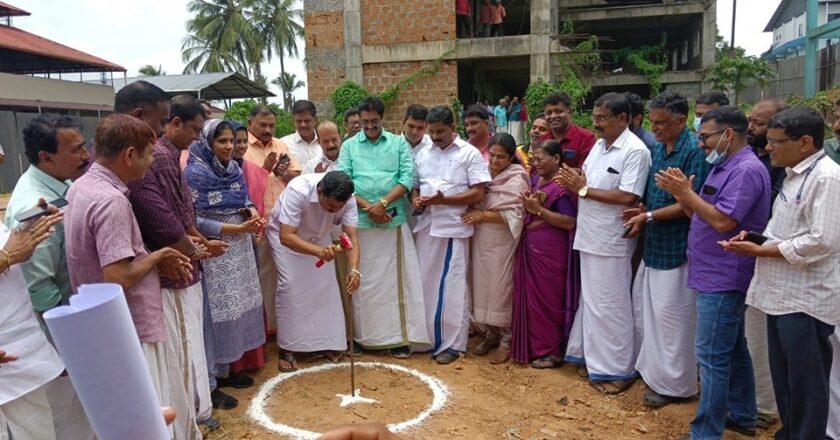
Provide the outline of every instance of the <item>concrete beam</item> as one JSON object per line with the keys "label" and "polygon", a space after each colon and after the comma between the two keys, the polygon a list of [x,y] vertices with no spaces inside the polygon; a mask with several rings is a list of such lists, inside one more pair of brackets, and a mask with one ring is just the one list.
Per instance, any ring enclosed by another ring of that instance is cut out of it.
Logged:
{"label": "concrete beam", "polygon": [[575,22],[580,22],[625,19],[635,19],[649,17],[657,17],[669,15],[680,15],[703,14],[707,6],[702,3],[681,3],[679,4],[653,5],[644,5],[605,7],[595,9],[565,10],[561,12],[564,20],[569,19]]}
{"label": "concrete beam", "polygon": [[[644,75],[628,74],[617,74],[617,75],[584,77],[584,81],[595,87],[612,87],[636,85],[649,83],[647,79]],[[675,71],[665,72],[660,79],[663,84],[676,83],[699,82],[703,81],[704,75],[702,71],[692,70],[694,71]]]}
{"label": "concrete beam", "polygon": [[454,46],[457,50],[447,59],[475,59],[513,57],[559,53],[568,50],[557,41],[547,36],[522,35],[491,38],[451,40],[385,45],[362,45],[362,64],[393,62],[427,61],[434,60]]}

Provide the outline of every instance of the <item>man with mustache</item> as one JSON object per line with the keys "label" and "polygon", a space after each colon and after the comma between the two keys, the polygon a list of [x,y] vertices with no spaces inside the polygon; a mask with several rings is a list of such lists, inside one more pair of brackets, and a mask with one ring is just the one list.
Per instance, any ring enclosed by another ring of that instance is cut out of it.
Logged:
{"label": "man with mustache", "polygon": [[468,108],[464,116],[464,123],[469,143],[477,148],[481,154],[486,163],[489,161],[489,148],[490,136],[488,124],[489,119],[489,115],[483,105],[476,104]]}
{"label": "man with mustache", "polygon": [[550,128],[544,114],[540,113],[535,116],[529,134],[528,143],[517,147],[517,153],[522,161],[522,165],[530,172],[531,170],[530,161],[534,150],[540,147],[540,146],[550,135]]}
{"label": "man with mustache", "polygon": [[[30,166],[17,182],[6,209],[5,224],[13,231],[21,225],[14,216],[33,207],[42,199],[48,202],[65,197],[72,181],[82,176],[89,165],[90,159],[79,120],[71,116],[52,114],[42,114],[32,121],[23,131],[25,150]],[[62,304],[67,304],[72,291],[65,253],[64,224],[55,224],[55,232],[37,247],[30,259],[21,265],[34,310],[44,332],[49,334],[42,320],[43,313]],[[93,437],[93,432],[68,377],[61,377],[48,385],[47,394],[55,415],[65,415],[56,419],[56,430],[69,438],[89,439]]]}
{"label": "man with mustache", "polygon": [[[829,416],[827,433],[827,437],[833,439],[840,439],[840,326],[837,326],[834,335],[830,337],[833,347],[833,361],[830,379],[830,393]],[[835,102],[834,113],[834,122],[832,126],[835,137],[824,142],[824,150],[829,157],[840,165],[840,98]]]}
{"label": "man with mustache", "polygon": [[[753,361],[756,390],[756,404],[757,408],[756,423],[757,427],[767,429],[773,424],[777,413],[777,407],[769,369],[767,339],[766,315],[758,309],[753,307],[747,307],[745,314],[745,334],[750,354]],[[767,169],[771,183],[771,207],[779,191],[786,176],[785,167],[774,167],[771,162],[769,153],[765,150],[767,143],[768,124],[771,117],[788,108],[787,104],[779,98],[767,98],[756,103],[749,114],[748,121],[747,141],[753,148],[755,153]]]}
{"label": "man with mustache", "polygon": [[545,97],[543,102],[544,106],[543,112],[551,130],[551,138],[560,143],[565,155],[565,164],[576,168],[583,164],[596,141],[595,136],[589,130],[579,127],[572,122],[572,104],[571,97],[563,92],[555,92]]}
{"label": "man with mustache", "polygon": [[424,147],[415,157],[415,170],[411,201],[415,211],[423,211],[415,228],[418,255],[421,261],[420,270],[426,313],[428,333],[433,345],[433,355],[439,365],[452,363],[466,350],[469,324],[469,288],[467,284],[467,270],[469,259],[469,241],[475,229],[472,225],[464,223],[461,217],[468,205],[480,203],[484,199],[487,184],[491,179],[487,165],[476,148],[463,140],[455,133],[454,115],[450,107],[439,105],[430,109],[427,118],[432,145]]}
{"label": "man with mustache", "polygon": [[316,125],[315,130],[318,142],[322,150],[322,152],[305,164],[302,174],[320,173],[324,173],[335,170],[342,142],[337,125],[331,121],[327,120],[321,122]]}
{"label": "man with mustache", "polygon": [[407,109],[403,121],[403,134],[411,150],[412,160],[416,155],[424,146],[433,144],[428,134],[426,134],[427,126],[426,118],[429,110],[424,106],[420,104],[412,104]]}

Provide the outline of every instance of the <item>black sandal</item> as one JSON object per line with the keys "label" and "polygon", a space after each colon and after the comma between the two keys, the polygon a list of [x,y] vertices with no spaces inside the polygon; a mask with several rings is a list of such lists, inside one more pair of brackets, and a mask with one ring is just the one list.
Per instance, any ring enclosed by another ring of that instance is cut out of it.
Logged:
{"label": "black sandal", "polygon": [[[279,356],[280,360],[278,367],[280,372],[288,373],[293,372],[298,370],[297,364],[295,356],[292,352],[286,351],[281,351]],[[282,362],[288,363],[289,367],[283,367]]]}

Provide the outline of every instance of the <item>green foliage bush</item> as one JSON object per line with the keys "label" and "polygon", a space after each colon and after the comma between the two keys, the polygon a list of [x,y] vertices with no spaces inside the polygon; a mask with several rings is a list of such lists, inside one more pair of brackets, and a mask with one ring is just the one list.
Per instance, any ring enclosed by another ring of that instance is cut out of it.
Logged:
{"label": "green foliage bush", "polygon": [[[333,121],[342,122],[346,111],[357,106],[360,102],[370,94],[365,88],[360,85],[350,81],[346,81],[334,90],[330,98],[334,110]],[[343,124],[338,124],[343,129]]]}
{"label": "green foliage bush", "polygon": [[[225,119],[239,122],[246,126],[251,109],[260,103],[251,99],[234,102],[225,113]],[[291,113],[285,111],[278,105],[274,103],[269,103],[268,106],[273,109],[277,116],[275,131],[275,137],[282,137],[295,132],[294,124]]]}

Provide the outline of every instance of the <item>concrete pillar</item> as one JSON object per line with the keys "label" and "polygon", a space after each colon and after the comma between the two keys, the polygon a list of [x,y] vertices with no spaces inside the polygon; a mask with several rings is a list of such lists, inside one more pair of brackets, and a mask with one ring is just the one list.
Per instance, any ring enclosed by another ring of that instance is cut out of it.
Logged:
{"label": "concrete pillar", "polygon": [[531,31],[530,40],[530,79],[532,82],[541,78],[550,82],[554,79],[553,65],[550,53],[551,39],[551,35],[557,32],[557,0],[532,0],[530,3],[530,27]]}
{"label": "concrete pillar", "polygon": [[361,85],[363,85],[362,50],[362,30],[361,21],[360,0],[344,0],[344,24],[345,46],[346,70],[346,79]]}
{"label": "concrete pillar", "polygon": [[[716,1],[712,0],[706,4],[706,8],[703,14],[701,53],[701,70],[709,69],[715,62],[716,50],[716,34],[717,30],[716,23]],[[703,92],[708,91],[710,86],[704,81],[701,86]]]}

